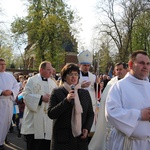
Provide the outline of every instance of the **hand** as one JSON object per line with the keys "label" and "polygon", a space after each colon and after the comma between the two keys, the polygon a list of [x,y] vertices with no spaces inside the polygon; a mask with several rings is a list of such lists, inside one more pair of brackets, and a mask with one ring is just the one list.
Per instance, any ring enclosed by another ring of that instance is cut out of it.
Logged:
{"label": "hand", "polygon": [[4,90],[2,93],[3,96],[8,96],[12,95],[12,91],[10,90]]}
{"label": "hand", "polygon": [[82,134],[81,139],[85,139],[88,135],[88,130],[87,129],[83,129],[82,132]]}
{"label": "hand", "polygon": [[50,99],[50,94],[45,94],[44,96],[43,94],[42,100],[43,102],[48,103]]}
{"label": "hand", "polygon": [[68,102],[72,102],[70,101],[73,100],[75,97],[74,90],[70,90],[67,96],[67,97]]}
{"label": "hand", "polygon": [[89,81],[83,81],[81,84],[82,89],[83,88],[85,88],[90,87],[88,86],[92,83]]}
{"label": "hand", "polygon": [[141,120],[144,121],[150,121],[150,107],[146,108],[141,110]]}

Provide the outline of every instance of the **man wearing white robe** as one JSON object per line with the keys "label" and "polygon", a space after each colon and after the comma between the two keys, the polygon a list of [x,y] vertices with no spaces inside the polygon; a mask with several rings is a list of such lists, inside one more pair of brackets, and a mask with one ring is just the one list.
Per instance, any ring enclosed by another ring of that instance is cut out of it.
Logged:
{"label": "man wearing white robe", "polygon": [[11,124],[13,112],[13,102],[14,102],[19,91],[19,85],[16,80],[14,76],[12,74],[5,72],[6,68],[6,64],[4,59],[0,58],[0,149],[4,149],[4,145],[3,145],[7,134],[9,130]]}
{"label": "man wearing white robe", "polygon": [[45,61],[40,64],[39,69],[39,73],[28,79],[27,83],[23,91],[23,96],[25,104],[25,108],[24,113],[22,126],[21,131],[21,133],[26,135],[27,141],[27,150],[34,150],[32,149],[39,150],[43,149],[45,150],[49,150],[50,148],[50,143],[52,131],[52,120],[47,116],[48,103],[50,99],[50,95],[52,91],[55,87],[57,87],[56,83],[49,77],[51,77],[52,69],[51,63],[47,61]]}
{"label": "man wearing white robe", "polygon": [[150,91],[150,85],[149,81],[147,77],[149,75],[150,67],[150,60],[146,52],[141,50],[140,50],[133,52],[133,53],[130,57],[129,64],[128,62],[129,67],[129,71],[123,79],[119,81],[114,85],[113,86],[109,92],[106,102],[106,116],[108,120],[113,126],[114,127],[111,131],[108,143],[108,150],[149,150],[150,148],[150,94],[149,89]]}
{"label": "man wearing white robe", "polygon": [[[83,88],[89,91],[89,93],[91,97],[93,109],[94,113],[95,111],[97,106],[97,102],[96,95],[94,87],[94,85],[96,82],[96,76],[89,71],[90,69],[93,58],[92,53],[90,51],[86,50],[87,51],[83,51],[77,55],[78,61],[79,61],[80,69],[80,74],[79,83],[81,84],[81,88]],[[97,119],[95,118],[94,118],[93,124],[91,128],[91,130],[89,135],[89,137],[90,135],[89,140],[95,131],[96,121],[96,120]],[[95,115],[95,116],[96,117],[96,112]]]}
{"label": "man wearing white robe", "polygon": [[114,73],[115,71],[115,77],[112,78],[107,84],[107,85],[102,94],[100,105],[99,111],[98,114],[98,119],[96,125],[96,129],[94,134],[90,142],[88,147],[89,149],[90,150],[103,150],[107,149],[106,146],[107,142],[107,138],[110,126],[108,122],[106,121],[105,116],[105,104],[107,95],[112,85],[114,85],[117,81],[118,83],[118,80],[123,78],[126,74],[128,71],[128,65],[125,63],[120,62],[120,63],[115,64]]}

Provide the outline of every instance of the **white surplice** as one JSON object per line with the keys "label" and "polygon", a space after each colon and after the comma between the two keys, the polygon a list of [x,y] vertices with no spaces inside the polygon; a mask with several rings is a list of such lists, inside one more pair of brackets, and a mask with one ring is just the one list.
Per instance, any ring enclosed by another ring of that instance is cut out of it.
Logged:
{"label": "white surplice", "polygon": [[106,104],[106,116],[108,120],[114,127],[111,132],[110,135],[108,145],[108,150],[149,150],[150,148],[150,122],[148,121],[142,121],[140,120],[141,114],[141,110],[145,108],[150,107],[150,84],[148,80],[140,80],[134,77],[129,73],[127,73],[127,75],[121,80],[116,83],[111,89],[107,97]]}
{"label": "white surplice", "polygon": [[102,94],[101,99],[100,106],[98,114],[98,120],[97,120],[95,132],[89,144],[88,149],[91,150],[105,150],[106,144],[106,139],[107,133],[108,123],[105,118],[105,104],[107,95],[109,91],[113,84],[114,84],[118,81],[118,77],[117,76],[113,78],[107,83],[107,85],[104,90]]}
{"label": "white surplice", "polygon": [[4,144],[5,139],[7,134],[9,130],[12,119],[13,111],[13,100],[14,102],[19,91],[19,85],[15,78],[12,74],[5,72],[0,72],[0,94],[1,94],[3,90],[11,90],[13,93],[13,95],[9,96],[0,96],[0,145]]}
{"label": "white surplice", "polygon": [[[88,71],[88,76],[82,76],[82,75],[81,71],[80,74],[79,83],[82,83],[84,81],[90,81],[91,83],[88,88],[83,88],[87,90],[88,90],[91,97],[93,109],[94,113],[95,112],[97,105],[96,107],[97,102],[94,86],[95,81],[96,83],[96,76],[93,74],[89,72]],[[94,119],[93,124],[91,128],[91,132],[94,132],[95,131],[95,127],[96,123]]]}
{"label": "white surplice", "polygon": [[48,78],[48,81],[42,81],[40,74],[38,74],[34,76],[30,78],[29,78],[24,90],[23,91],[23,96],[25,104],[25,108],[24,113],[22,126],[21,131],[22,134],[34,134],[34,138],[37,139],[44,139],[51,140],[52,130],[52,120],[48,118],[47,112],[44,111],[48,109],[48,103],[41,102],[43,103],[40,106],[39,104],[39,100],[40,102],[41,95],[50,94],[55,87],[57,87],[56,83],[50,78]]}

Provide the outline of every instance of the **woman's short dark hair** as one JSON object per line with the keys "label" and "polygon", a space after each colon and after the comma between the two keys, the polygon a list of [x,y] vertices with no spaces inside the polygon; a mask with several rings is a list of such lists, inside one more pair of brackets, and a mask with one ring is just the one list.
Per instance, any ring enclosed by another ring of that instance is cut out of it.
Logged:
{"label": "woman's short dark hair", "polygon": [[79,75],[80,71],[78,65],[74,63],[67,63],[62,69],[60,73],[62,81],[63,82],[64,82],[67,75],[68,74],[72,72],[72,71],[76,71]]}

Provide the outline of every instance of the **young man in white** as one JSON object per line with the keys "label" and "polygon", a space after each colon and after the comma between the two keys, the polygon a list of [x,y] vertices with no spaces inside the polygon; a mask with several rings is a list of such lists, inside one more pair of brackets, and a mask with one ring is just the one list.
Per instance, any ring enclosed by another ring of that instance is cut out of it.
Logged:
{"label": "young man in white", "polygon": [[14,76],[12,74],[5,72],[6,68],[6,64],[4,59],[0,58],[0,150],[4,149],[4,145],[3,145],[7,134],[9,130],[11,124],[13,113],[13,103],[15,100],[20,88],[18,83]]}
{"label": "young man in white", "polygon": [[130,57],[129,64],[128,62],[129,67],[129,71],[124,78],[116,83],[111,89],[107,97],[106,104],[106,116],[109,122],[114,127],[111,131],[108,143],[108,150],[149,150],[150,148],[150,112],[150,94],[149,90],[150,88],[150,84],[148,78],[149,73],[150,69],[150,60],[147,53],[143,50],[139,50],[134,52],[133,53]]}

